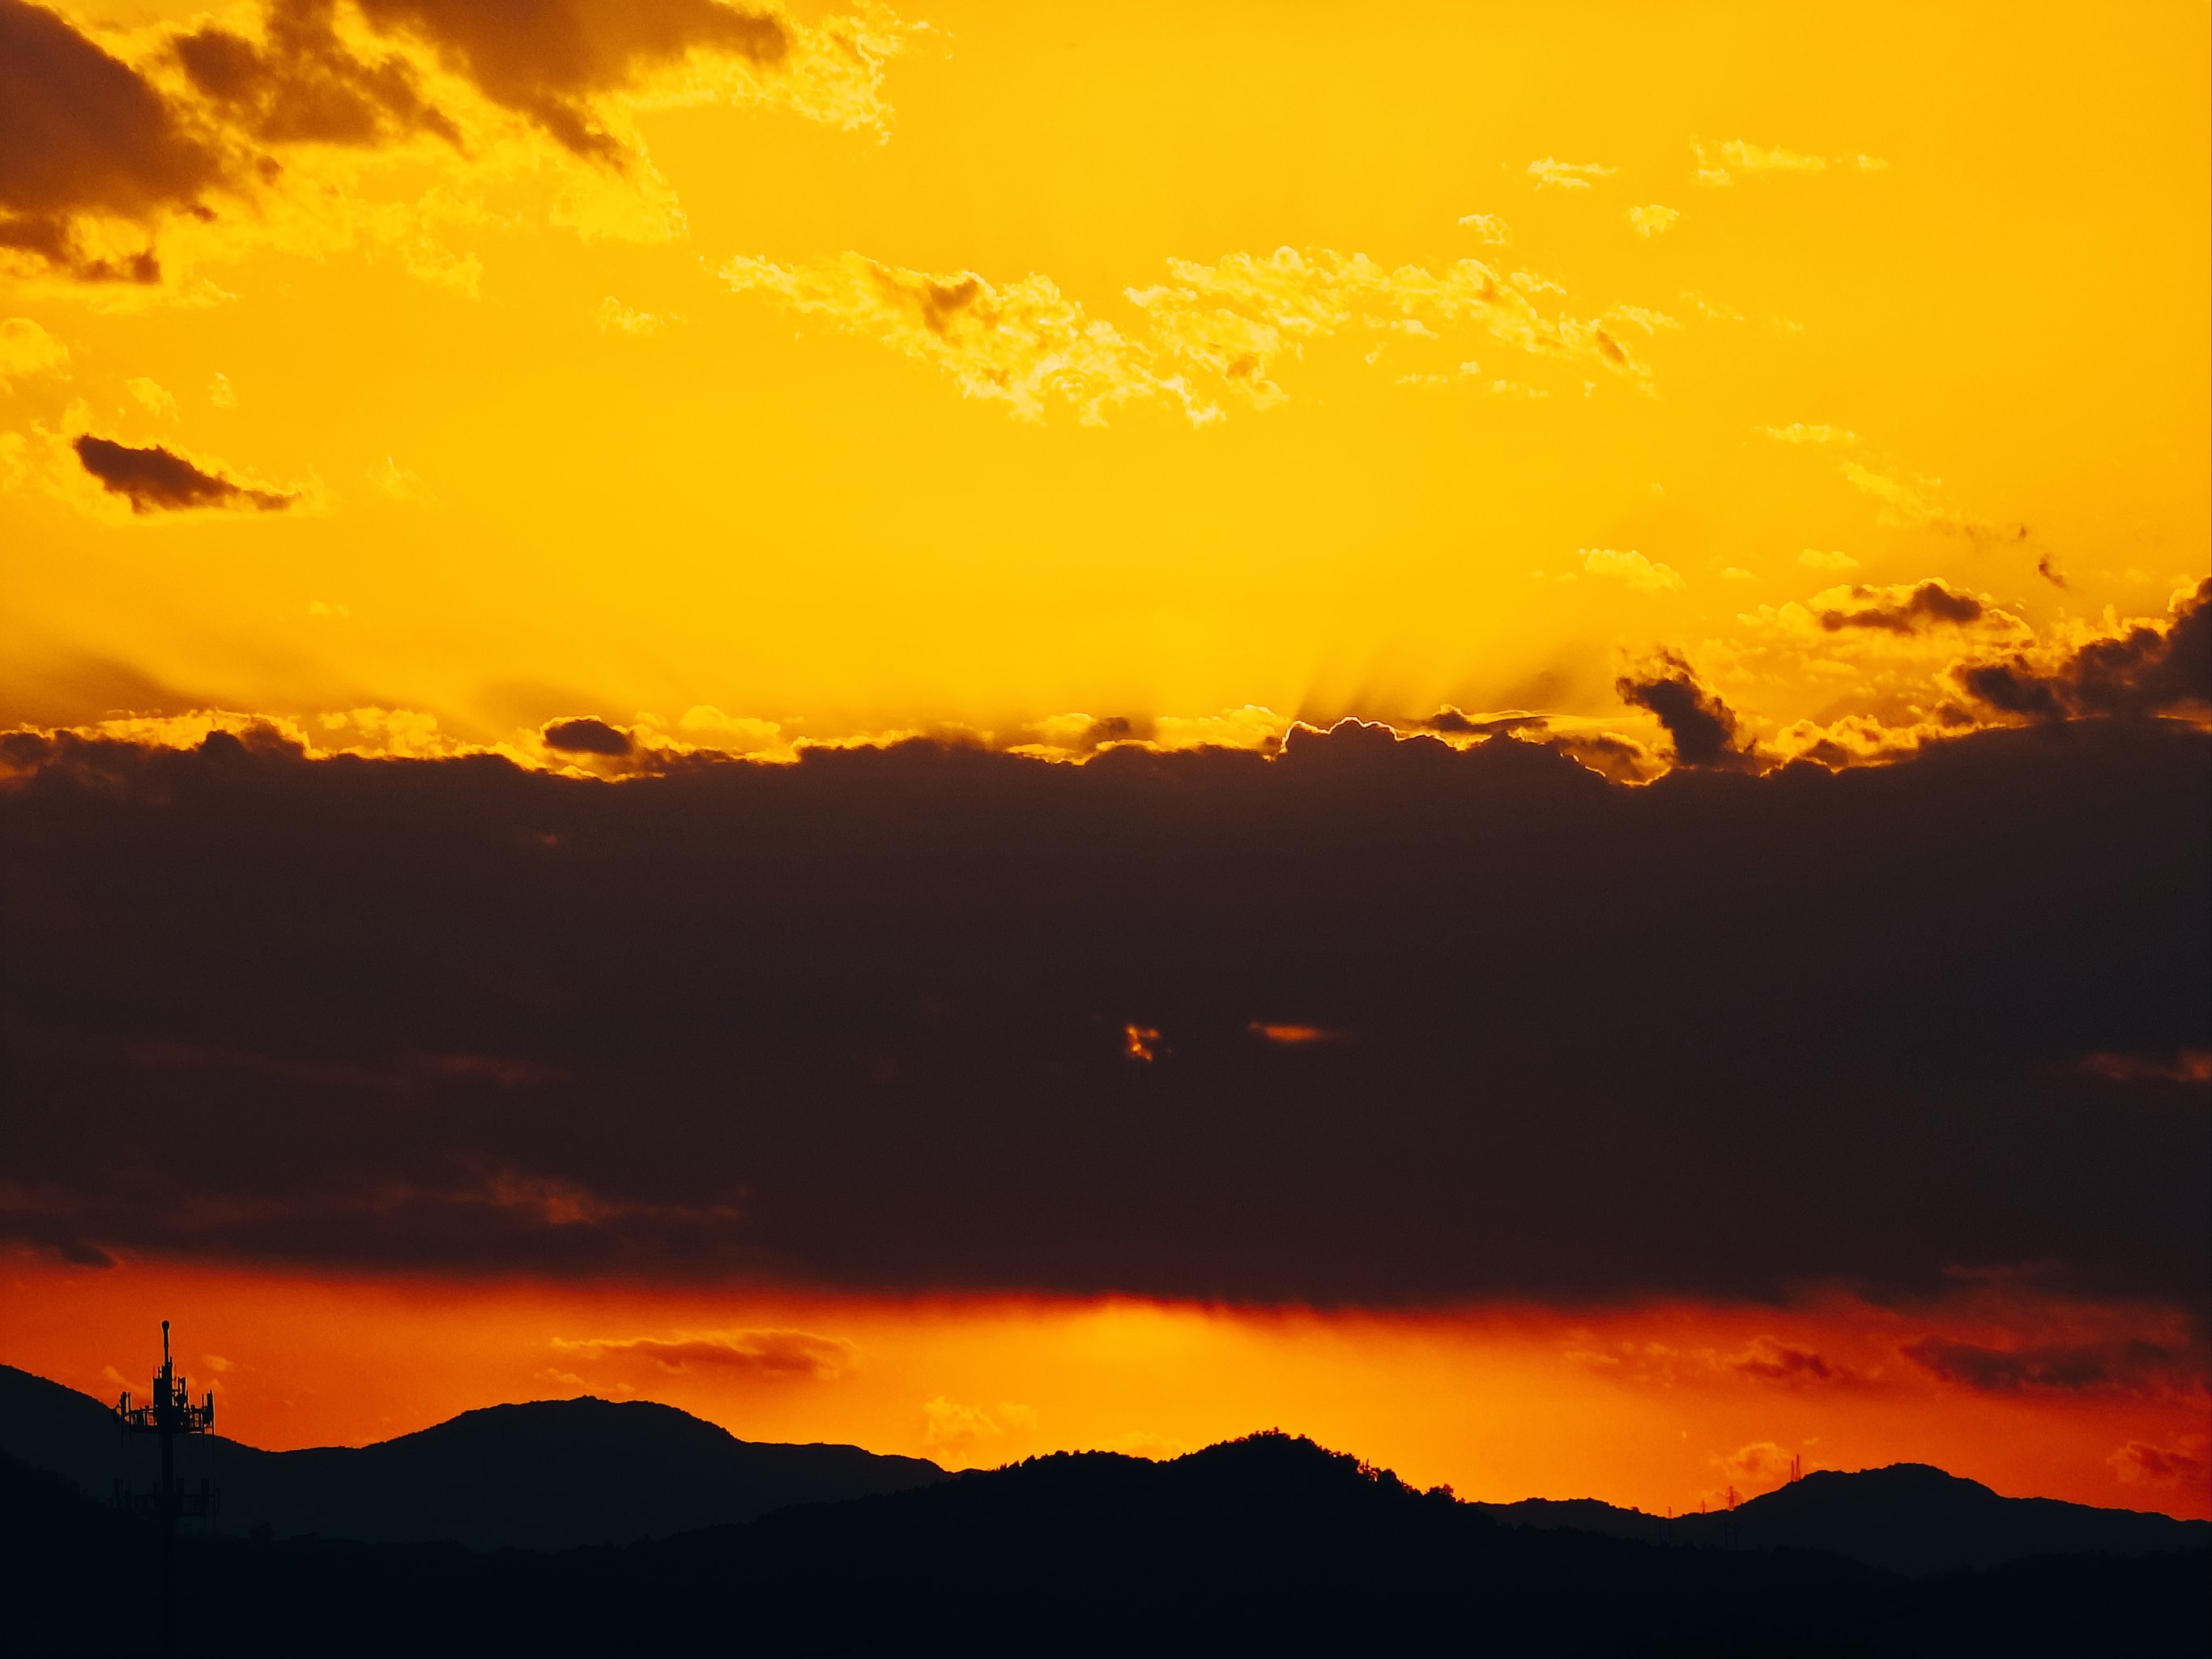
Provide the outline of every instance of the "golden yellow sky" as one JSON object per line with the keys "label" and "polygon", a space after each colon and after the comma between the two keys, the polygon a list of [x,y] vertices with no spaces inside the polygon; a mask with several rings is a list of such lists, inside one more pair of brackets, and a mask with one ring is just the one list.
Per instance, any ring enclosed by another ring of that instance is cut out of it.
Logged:
{"label": "golden yellow sky", "polygon": [[[277,185],[87,231],[161,250],[161,286],[78,283],[21,259],[5,282],[0,544],[8,549],[0,720],[52,725],[204,708],[289,717],[336,747],[444,741],[517,744],[549,717],[585,714],[731,746],[963,723],[1017,742],[1054,716],[1311,718],[1531,708],[1650,739],[1657,729],[1612,690],[1623,655],[1679,649],[1764,736],[1857,714],[1910,729],[1943,699],[1942,668],[1977,643],[2063,643],[2154,616],[2208,568],[2208,15],[2204,8],[1360,7],[1268,5],[944,5],[855,22],[807,12],[786,66],[752,76],[698,55],[579,94],[628,147],[619,163],[580,160],[410,36],[391,35],[460,113],[467,143],[263,144],[286,169]],[[67,447],[88,432],[297,499],[286,511],[131,512]],[[2002,611],[1961,628],[1824,629],[1814,618],[1935,577]],[[197,10],[105,3],[65,13],[188,103],[169,46]],[[893,54],[872,82],[839,42]]]}
{"label": "golden yellow sky", "polygon": [[[2203,1121],[2202,648],[2212,557],[2212,14],[2202,1],[2117,7],[910,1],[740,11],[717,0],[0,0],[0,799],[25,827],[4,892],[30,961],[0,1018],[35,1107],[0,1128],[0,1358],[109,1393],[173,1304],[246,1439],[368,1441],[494,1399],[586,1390],[665,1398],[756,1437],[847,1439],[965,1466],[1066,1445],[1169,1451],[1278,1422],[1475,1497],[1593,1494],[1665,1508],[1814,1467],[1930,1459],[2003,1488],[2209,1513],[2201,1269]],[[1255,749],[1345,715],[1415,727],[1527,711],[1559,746],[1447,756],[1356,727],[1249,754],[1053,768],[933,747],[685,772],[672,757],[927,732],[1067,759],[1116,738]],[[1899,757],[1930,735],[2073,716],[2073,749],[1993,732],[1925,763],[1748,786],[1694,770]],[[357,768],[204,735],[264,721],[305,747],[662,775],[605,787],[470,765]],[[388,1410],[359,1391],[362,1344],[426,1358]],[[1559,1240],[1606,1267],[1545,1302]],[[1330,1279],[1370,1233],[1398,1279]],[[1188,1261],[1146,1214],[1204,1221]],[[19,728],[104,728],[104,750]]]}

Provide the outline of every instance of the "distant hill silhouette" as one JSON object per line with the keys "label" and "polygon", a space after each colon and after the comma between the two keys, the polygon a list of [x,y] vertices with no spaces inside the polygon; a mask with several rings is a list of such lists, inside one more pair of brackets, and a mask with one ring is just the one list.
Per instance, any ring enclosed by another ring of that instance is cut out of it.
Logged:
{"label": "distant hill silhouette", "polygon": [[[777,1509],[906,1490],[945,1478],[935,1463],[837,1445],[749,1443],[669,1406],[586,1399],[491,1407],[369,1448],[269,1452],[212,1436],[182,1443],[179,1467],[191,1480],[207,1474],[222,1490],[220,1530],[391,1542],[458,1542],[471,1547],[560,1549],[591,1544],[625,1544],[753,1519]],[[1821,1472],[1743,1504],[1735,1513],[1662,1517],[1589,1499],[1466,1504],[1470,1510],[1510,1525],[1586,1531],[1638,1542],[1820,1550],[1912,1577],[2051,1553],[2134,1554],[2212,1547],[2212,1523],[2036,1498],[2010,1498],[1928,1465],[1903,1464],[1853,1474]],[[150,1479],[153,1448],[123,1444],[108,1404],[32,1374],[0,1364],[0,1452],[70,1477],[94,1498],[106,1498],[117,1475]]]}
{"label": "distant hill silhouette", "polygon": [[[1064,1454],[889,1495],[788,1509],[757,1521],[617,1549],[477,1554],[449,1547],[188,1538],[180,1551],[185,1651],[217,1653],[402,1651],[415,1653],[1396,1653],[1411,1648],[1505,1655],[1955,1656],[2202,1655],[2212,1635],[2212,1553],[2039,1557],[1993,1571],[1910,1579],[1823,1553],[1663,1547],[1569,1528],[1516,1526],[1291,1437],[1263,1434],[1159,1464],[1107,1454]],[[65,1481],[0,1460],[0,1558],[18,1575],[7,1613],[12,1646],[22,1652],[145,1650],[157,1537],[145,1523],[92,1505]]]}
{"label": "distant hill silhouette", "polygon": [[[179,1443],[179,1472],[191,1481],[207,1474],[221,1489],[220,1530],[241,1534],[265,1525],[278,1537],[307,1534],[370,1541],[453,1541],[475,1547],[564,1548],[594,1543],[623,1543],[754,1518],[780,1507],[897,1491],[942,1479],[945,1472],[926,1460],[872,1454],[850,1445],[753,1443],[666,1405],[586,1399],[492,1407],[370,1447],[268,1452],[211,1435]],[[117,1476],[147,1481],[158,1466],[150,1444],[123,1445],[110,1405],[14,1368],[0,1366],[0,1451],[68,1477],[96,1498],[106,1498]]]}
{"label": "distant hill silhouette", "polygon": [[1644,1540],[1744,1548],[1818,1549],[1912,1577],[1994,1565],[2040,1553],[2102,1553],[2125,1555],[2212,1547],[2212,1523],[2132,1510],[2104,1509],[2045,1498],[2008,1498],[1980,1484],[1923,1464],[1899,1464],[1857,1473],[1818,1472],[1741,1504],[1733,1514],[1693,1514],[1668,1519],[1589,1499],[1472,1505],[1500,1521],[1542,1528],[1567,1528]]}

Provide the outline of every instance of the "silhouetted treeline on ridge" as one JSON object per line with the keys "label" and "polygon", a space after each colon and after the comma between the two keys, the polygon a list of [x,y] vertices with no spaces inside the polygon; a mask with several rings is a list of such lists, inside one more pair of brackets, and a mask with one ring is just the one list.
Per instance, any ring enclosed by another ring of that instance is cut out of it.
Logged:
{"label": "silhouetted treeline on ridge", "polygon": [[[750,1443],[668,1405],[584,1399],[491,1406],[374,1445],[269,1451],[210,1434],[179,1448],[179,1468],[189,1482],[208,1477],[222,1492],[221,1530],[241,1535],[264,1527],[277,1538],[305,1534],[372,1542],[454,1542],[478,1548],[559,1548],[629,1542],[750,1519],[794,1504],[838,1500],[937,1481],[945,1472],[926,1459],[870,1453],[853,1445]],[[106,1497],[116,1478],[143,1483],[157,1467],[149,1448],[119,1443],[112,1405],[14,1367],[0,1365],[0,1451],[70,1478],[94,1498]]]}
{"label": "silhouetted treeline on ridge", "polygon": [[[1267,1432],[1160,1464],[1106,1453],[1061,1454],[886,1495],[788,1509],[759,1520],[623,1547],[474,1554],[457,1547],[193,1537],[180,1552],[185,1651],[872,1652],[1358,1652],[1422,1647],[1516,1654],[2201,1654],[2212,1633],[2212,1553],[2199,1547],[2141,1556],[2047,1556],[1915,1580],[1822,1552],[1666,1547],[1572,1529],[1520,1527],[1295,1437]],[[0,1465],[0,1548],[19,1576],[10,1623],[21,1651],[142,1650],[154,1619],[144,1589],[159,1543],[151,1529],[11,1459]]]}

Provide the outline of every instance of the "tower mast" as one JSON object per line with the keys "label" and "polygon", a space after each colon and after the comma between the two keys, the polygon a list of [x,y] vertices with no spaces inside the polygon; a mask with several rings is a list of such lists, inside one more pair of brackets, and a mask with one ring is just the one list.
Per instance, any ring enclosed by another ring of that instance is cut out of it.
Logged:
{"label": "tower mast", "polygon": [[161,1462],[161,1483],[152,1492],[117,1484],[117,1504],[131,1512],[155,1516],[161,1524],[163,1537],[163,1594],[165,1651],[173,1654],[176,1647],[175,1579],[175,1543],[178,1521],[186,1517],[205,1517],[212,1512],[213,1495],[205,1476],[196,1492],[185,1492],[175,1474],[175,1442],[178,1436],[209,1433],[215,1413],[211,1390],[196,1405],[189,1398],[186,1379],[175,1372],[170,1349],[170,1322],[162,1320],[163,1361],[153,1380],[154,1397],[150,1405],[134,1407],[128,1390],[120,1396],[116,1411],[126,1440],[133,1434],[152,1434],[159,1437]]}

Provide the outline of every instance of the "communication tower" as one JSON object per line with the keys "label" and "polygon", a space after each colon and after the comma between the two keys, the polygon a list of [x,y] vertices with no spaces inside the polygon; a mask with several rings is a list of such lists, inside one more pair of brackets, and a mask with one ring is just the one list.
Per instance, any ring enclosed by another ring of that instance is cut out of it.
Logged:
{"label": "communication tower", "polygon": [[216,1507],[216,1494],[204,1476],[195,1491],[185,1490],[175,1474],[175,1443],[178,1436],[209,1433],[215,1413],[211,1391],[195,1405],[189,1397],[186,1379],[175,1371],[170,1351],[170,1322],[162,1321],[163,1362],[153,1380],[153,1403],[134,1407],[128,1390],[120,1396],[116,1410],[126,1443],[132,1435],[150,1434],[159,1437],[161,1463],[161,1485],[149,1492],[116,1482],[115,1498],[119,1508],[160,1521],[163,1537],[163,1599],[166,1651],[175,1651],[175,1537],[179,1519],[210,1517]]}

